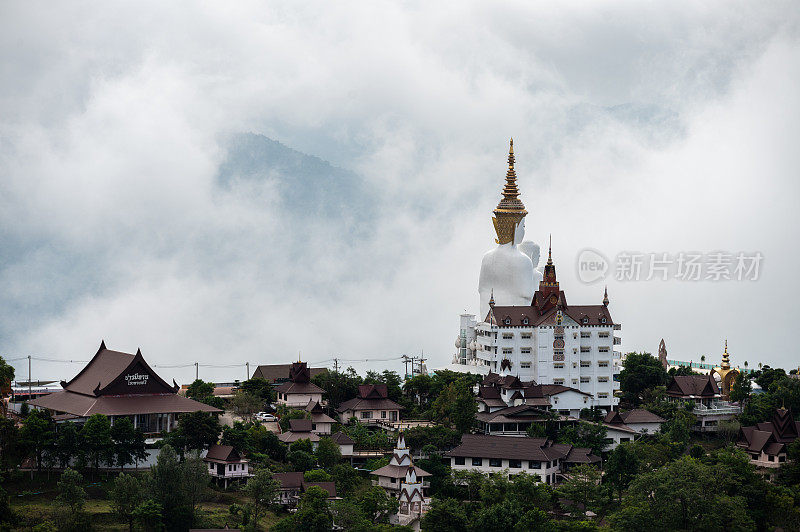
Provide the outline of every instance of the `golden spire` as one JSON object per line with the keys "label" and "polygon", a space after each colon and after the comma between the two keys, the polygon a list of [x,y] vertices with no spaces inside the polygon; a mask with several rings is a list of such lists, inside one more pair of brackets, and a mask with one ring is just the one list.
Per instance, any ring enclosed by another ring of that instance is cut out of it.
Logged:
{"label": "golden spire", "polygon": [[511,138],[508,159],[508,168],[506,176],[506,181],[502,192],[503,197],[493,212],[494,214],[493,223],[498,237],[495,241],[500,244],[504,244],[513,242],[516,225],[519,224],[527,213],[523,202],[519,199],[520,193],[516,181],[516,175],[514,166],[515,160],[513,149],[513,138]]}
{"label": "golden spire", "polygon": [[550,234],[549,237],[548,259],[547,263],[548,265],[552,265],[553,264],[552,259],[552,234]]}
{"label": "golden spire", "polygon": [[730,369],[729,352],[728,354],[727,338],[725,341],[725,347],[722,359],[721,369]]}

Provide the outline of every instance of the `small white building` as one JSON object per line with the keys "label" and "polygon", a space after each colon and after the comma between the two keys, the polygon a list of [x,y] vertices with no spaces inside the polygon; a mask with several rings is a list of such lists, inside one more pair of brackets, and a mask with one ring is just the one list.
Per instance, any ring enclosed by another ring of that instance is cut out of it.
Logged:
{"label": "small white building", "polygon": [[340,431],[335,433],[330,436],[331,440],[338,445],[342,456],[343,457],[351,458],[354,454],[354,441],[346,434]]}
{"label": "small white building", "polygon": [[557,475],[565,471],[572,465],[584,463],[600,463],[600,458],[592,454],[589,449],[574,447],[568,444],[555,444],[545,438],[512,438],[500,436],[464,434],[460,445],[445,454],[449,459],[452,471],[465,470],[475,470],[485,474],[502,473],[510,476],[517,474],[533,474],[538,476],[543,483],[554,484],[558,482]]}
{"label": "small white building", "polygon": [[347,425],[352,417],[364,424],[373,425],[382,422],[395,422],[399,420],[399,414],[403,407],[394,401],[388,398],[388,389],[386,384],[368,384],[359,386],[358,397],[343,402],[337,409],[341,423]]}
{"label": "small white building", "polygon": [[289,375],[289,381],[279,385],[275,388],[277,395],[276,403],[291,408],[304,409],[311,402],[321,403],[324,392],[323,389],[310,382],[311,375],[310,371],[305,362],[297,362],[292,364]]}
{"label": "small white building", "polygon": [[313,450],[316,450],[319,444],[320,436],[312,431],[312,421],[308,419],[291,419],[289,422],[290,430],[278,435],[279,440],[288,445],[297,441],[305,439],[309,440],[311,442]]}
{"label": "small white building", "polygon": [[311,415],[312,428],[311,430],[315,433],[321,435],[330,435],[333,424],[337,421],[325,414],[319,402],[315,401],[311,401],[306,405],[305,410]]}
{"label": "small white building", "polygon": [[725,400],[713,375],[700,375],[675,376],[667,388],[667,398],[682,405],[691,402],[694,406],[692,413],[698,418],[694,430],[702,432],[716,432],[720,421],[730,420],[741,411],[739,405]]}
{"label": "small white building", "polygon": [[661,432],[661,426],[667,421],[656,414],[644,409],[635,409],[629,411],[623,412],[619,414],[624,424],[637,432],[643,434],[655,434]]}
{"label": "small white building", "polygon": [[227,488],[229,482],[236,480],[245,480],[253,475],[249,470],[249,461],[241,456],[239,452],[229,445],[221,445],[215,444],[210,446],[206,455],[203,459],[208,465],[210,476],[219,483],[223,483],[224,487]]}

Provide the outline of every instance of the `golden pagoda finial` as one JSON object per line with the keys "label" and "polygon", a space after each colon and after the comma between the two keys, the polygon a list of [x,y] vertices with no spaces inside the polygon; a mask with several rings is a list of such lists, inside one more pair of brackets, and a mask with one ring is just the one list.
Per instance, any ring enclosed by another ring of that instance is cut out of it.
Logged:
{"label": "golden pagoda finial", "polygon": [[516,181],[516,175],[514,166],[515,160],[513,148],[513,138],[511,138],[508,157],[508,168],[506,176],[506,181],[502,192],[503,197],[494,211],[493,223],[498,237],[495,241],[499,244],[513,243],[516,226],[522,221],[527,212],[523,203],[519,198],[520,194]]}
{"label": "golden pagoda finial", "polygon": [[552,234],[550,234],[549,237],[548,259],[547,263],[548,265],[552,265],[553,264],[552,259]]}
{"label": "golden pagoda finial", "polygon": [[609,304],[609,302],[607,290],[607,285],[604,290],[604,296],[602,301],[603,305],[607,307]]}
{"label": "golden pagoda finial", "polygon": [[721,370],[722,369],[730,369],[729,352],[728,354],[727,338],[725,341],[725,345],[724,352],[722,358]]}

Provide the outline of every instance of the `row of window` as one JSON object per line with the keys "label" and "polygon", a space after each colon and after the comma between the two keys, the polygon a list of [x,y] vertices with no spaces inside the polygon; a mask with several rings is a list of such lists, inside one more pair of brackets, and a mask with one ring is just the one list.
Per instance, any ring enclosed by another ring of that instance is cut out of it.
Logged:
{"label": "row of window", "polygon": [[[609,378],[606,376],[599,376],[597,379],[598,382],[605,383],[609,381]],[[587,376],[581,376],[580,378],[580,382],[583,383],[589,383],[591,379]]]}
{"label": "row of window", "polygon": [[[547,469],[558,465],[558,460],[545,462],[530,460],[528,463],[528,469],[541,469],[543,465]],[[508,459],[508,467],[511,469],[521,469],[523,466],[523,461],[516,459]],[[488,463],[489,467],[502,467],[502,459],[494,458],[489,458]],[[476,457],[471,459],[472,466],[478,467],[482,467],[485,459]],[[462,466],[466,464],[466,457],[454,457],[454,464]]]}
{"label": "row of window", "polygon": [[[371,419],[372,417],[373,411],[366,410],[361,412],[361,419]],[[387,417],[387,411],[383,410],[385,411],[381,411],[381,419],[386,419]]]}

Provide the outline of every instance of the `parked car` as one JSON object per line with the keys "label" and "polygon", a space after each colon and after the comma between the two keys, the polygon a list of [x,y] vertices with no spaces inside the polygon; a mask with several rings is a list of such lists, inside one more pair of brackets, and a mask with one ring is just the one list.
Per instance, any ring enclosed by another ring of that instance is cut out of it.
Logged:
{"label": "parked car", "polygon": [[277,420],[277,418],[272,414],[265,412],[260,412],[255,415],[255,417],[261,421],[269,422],[273,422]]}

